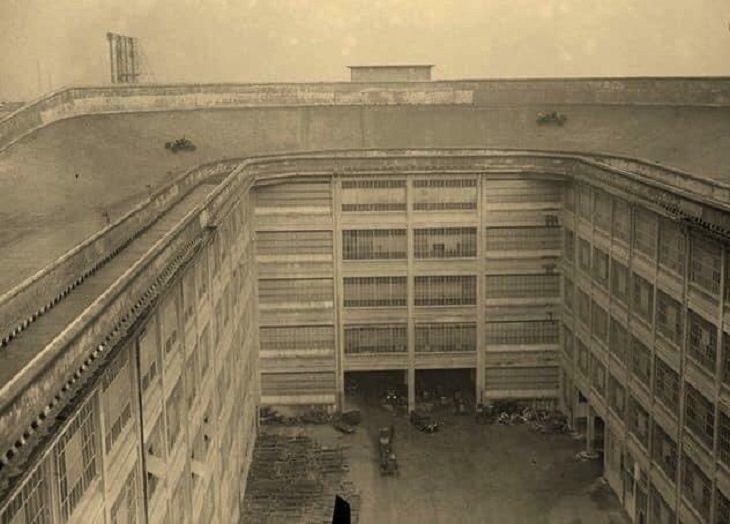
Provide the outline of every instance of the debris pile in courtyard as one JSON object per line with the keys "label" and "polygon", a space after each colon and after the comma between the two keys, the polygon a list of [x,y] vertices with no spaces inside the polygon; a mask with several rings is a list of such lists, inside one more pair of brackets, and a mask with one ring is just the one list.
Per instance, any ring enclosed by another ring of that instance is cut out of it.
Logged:
{"label": "debris pile in courtyard", "polygon": [[478,405],[476,415],[477,421],[505,425],[529,424],[532,430],[543,433],[565,433],[569,431],[567,417],[557,410],[543,409],[536,409],[530,406],[526,406],[516,401],[497,401],[490,404]]}
{"label": "debris pile in courtyard", "polygon": [[359,497],[353,485],[345,479],[348,469],[341,447],[324,447],[312,439],[302,435],[283,435],[263,432],[257,439],[243,503],[243,522],[272,523],[330,523],[336,494],[351,503],[353,522],[356,522],[359,505]]}

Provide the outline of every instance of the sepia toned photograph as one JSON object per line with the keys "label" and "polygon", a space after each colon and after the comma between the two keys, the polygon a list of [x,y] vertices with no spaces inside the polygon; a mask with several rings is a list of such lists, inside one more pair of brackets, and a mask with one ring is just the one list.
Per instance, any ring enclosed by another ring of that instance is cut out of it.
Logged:
{"label": "sepia toned photograph", "polygon": [[730,1],[717,0],[0,0],[0,524],[730,524]]}

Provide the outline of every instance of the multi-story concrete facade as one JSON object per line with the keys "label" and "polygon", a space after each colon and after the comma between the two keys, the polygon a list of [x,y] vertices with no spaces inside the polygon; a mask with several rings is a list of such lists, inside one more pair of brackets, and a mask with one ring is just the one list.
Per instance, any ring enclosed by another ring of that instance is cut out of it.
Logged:
{"label": "multi-story concrete facade", "polygon": [[[292,154],[216,162],[191,170],[153,194],[147,201],[0,299],[0,522],[236,522],[255,436],[258,405],[342,407],[347,373],[390,370],[402,375],[413,408],[417,375],[432,369],[467,369],[478,400],[513,398],[558,405],[587,436],[587,447],[604,447],[605,476],[636,522],[727,522],[730,491],[727,379],[726,314],[730,186],[646,162],[590,153],[431,148],[425,149],[336,151]],[[69,97],[61,108],[46,108],[35,118],[3,124],[2,144],[24,139],[23,129],[106,102],[112,112],[119,101]],[[723,91],[707,89],[704,104],[724,104]],[[406,104],[414,103],[405,85],[395,95]],[[413,111],[443,111],[430,100]],[[458,86],[459,106],[466,104],[466,85]],[[378,98],[367,84],[362,95]]]}

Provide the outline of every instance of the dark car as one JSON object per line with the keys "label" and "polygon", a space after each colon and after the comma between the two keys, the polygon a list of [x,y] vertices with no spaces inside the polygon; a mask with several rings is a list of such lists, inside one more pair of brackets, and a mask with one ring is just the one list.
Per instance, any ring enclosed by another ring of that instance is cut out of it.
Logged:
{"label": "dark car", "polygon": [[439,424],[431,419],[430,415],[419,411],[415,410],[411,412],[410,419],[411,423],[419,430],[423,432],[429,433],[433,433],[439,430]]}

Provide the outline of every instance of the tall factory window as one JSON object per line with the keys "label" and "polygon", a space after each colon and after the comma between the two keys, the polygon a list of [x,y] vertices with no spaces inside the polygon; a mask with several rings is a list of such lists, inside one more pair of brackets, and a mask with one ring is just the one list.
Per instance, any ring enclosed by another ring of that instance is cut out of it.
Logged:
{"label": "tall factory window", "polygon": [[667,503],[653,484],[650,486],[649,504],[650,502],[650,521],[659,524],[673,524],[676,520],[676,514]]}
{"label": "tall factory window", "polygon": [[564,278],[564,285],[565,293],[564,302],[567,307],[572,310],[574,306],[574,296],[575,292],[574,288],[574,284],[572,280],[566,276]]}
{"label": "tall factory window", "polygon": [[345,277],[343,289],[345,307],[407,307],[407,284],[406,277]]}
{"label": "tall factory window", "polygon": [[648,347],[644,344],[636,337],[632,337],[631,371],[640,382],[647,386],[651,383],[651,370],[652,366],[651,357],[651,352]]}
{"label": "tall factory window", "polygon": [[550,226],[548,227],[538,226],[532,227],[490,227],[486,229],[486,247],[487,251],[520,251],[543,250],[556,250],[561,248],[561,228]]}
{"label": "tall factory window", "polygon": [[652,426],[652,459],[658,464],[668,477],[674,481],[676,478],[678,459],[676,442],[665,432],[661,426],[654,422]]}
{"label": "tall factory window", "polygon": [[145,329],[138,339],[138,350],[140,363],[139,368],[141,387],[142,393],[146,392],[151,384],[156,380],[159,371],[159,356],[157,342],[157,323],[154,316],[145,327]]}
{"label": "tall factory window", "polygon": [[[147,454],[152,456],[161,461],[165,461],[165,444],[163,424],[163,418],[159,416],[147,440],[144,444],[145,448]],[[152,501],[158,487],[159,487],[161,478],[149,468],[152,468],[150,459],[146,461],[148,470],[146,474],[147,478],[147,490],[148,500]],[[156,473],[164,473],[159,471]]]}
{"label": "tall factory window", "polygon": [[591,329],[593,335],[606,344],[608,343],[608,327],[609,318],[606,310],[593,301],[591,306],[592,330]]}
{"label": "tall factory window", "polygon": [[566,228],[564,231],[564,256],[565,260],[572,264],[574,260],[575,254],[575,236],[572,230]]}
{"label": "tall factory window", "polygon": [[187,406],[189,412],[191,411],[197,394],[198,382],[198,370],[197,372],[198,364],[197,346],[193,348],[193,349],[189,357],[188,357],[184,372],[185,374],[185,387]]}
{"label": "tall factory window", "polygon": [[22,489],[12,498],[3,511],[0,511],[0,523],[5,524],[51,524],[51,505],[48,481],[48,461],[44,460],[27,479]]}
{"label": "tall factory window", "polygon": [[588,329],[590,329],[590,299],[588,294],[583,289],[579,287],[578,289],[577,298],[578,318],[584,325]]}
{"label": "tall factory window", "polygon": [[649,434],[649,416],[647,412],[634,396],[629,395],[628,410],[628,426],[629,432],[633,434],[645,448],[648,448]]}
{"label": "tall factory window", "polygon": [[574,185],[570,184],[566,184],[564,188],[564,204],[566,209],[570,211],[575,211],[575,194]]}
{"label": "tall factory window", "polygon": [[407,238],[405,229],[399,229],[377,230],[370,229],[366,230],[349,230],[343,231],[343,260],[405,259],[407,255]]}
{"label": "tall factory window", "polygon": [[343,180],[341,185],[342,191],[342,212],[397,212],[406,210],[406,180],[376,179],[368,180]]}
{"label": "tall factory window", "polygon": [[377,353],[405,353],[407,350],[407,324],[383,324],[381,325],[345,325],[345,339],[344,346],[346,354]]}
{"label": "tall factory window", "polygon": [[578,206],[579,216],[584,219],[591,221],[592,219],[592,191],[590,186],[584,185],[577,185],[578,195]]}
{"label": "tall factory window", "polygon": [[716,491],[716,519],[715,519],[718,524],[724,524],[730,522],[730,501],[718,488]]}
{"label": "tall factory window", "polygon": [[595,390],[599,393],[601,397],[605,397],[606,393],[606,369],[604,365],[598,359],[594,357],[592,364],[592,385]]}
{"label": "tall factory window", "polygon": [[99,454],[97,447],[97,418],[95,397],[91,397],[79,410],[72,421],[61,436],[55,447],[55,458],[57,486],[62,517],[64,521],[68,520],[98,473],[97,458]]}
{"label": "tall factory window", "polygon": [[260,279],[258,283],[259,287],[259,299],[261,304],[309,303],[310,302],[325,302],[333,300],[333,283],[332,279]]}
{"label": "tall factory window", "polygon": [[184,321],[187,326],[193,318],[195,313],[195,308],[197,301],[197,296],[195,288],[195,275],[194,271],[187,271],[183,277],[183,293],[184,315]]}
{"label": "tall factory window", "polygon": [[477,179],[427,178],[429,179],[417,179],[413,181],[413,210],[418,211],[466,210],[474,210],[477,206]]}
{"label": "tall factory window", "polygon": [[690,502],[693,508],[699,512],[706,521],[709,519],[711,500],[712,485],[709,479],[695,463],[694,463],[685,452],[683,458],[682,485],[682,491],[684,495]]}
{"label": "tall factory window", "polygon": [[712,448],[715,422],[714,409],[712,402],[708,400],[697,390],[689,384],[685,382],[685,424],[708,448]]}
{"label": "tall factory window", "polygon": [[330,349],[334,349],[335,345],[335,340],[334,327],[330,325],[304,325],[302,326],[292,326],[262,327],[260,330],[260,347],[262,351],[301,350]]}
{"label": "tall factory window", "polygon": [[137,523],[137,467],[135,463],[118,494],[116,499],[111,507],[110,514],[112,524]]}
{"label": "tall factory window", "polygon": [[594,247],[593,252],[593,274],[594,280],[603,286],[607,288],[609,279],[609,259],[608,254],[599,248]]}
{"label": "tall factory window", "polygon": [[710,372],[714,374],[716,367],[717,335],[717,330],[715,326],[701,317],[693,311],[689,310],[689,354],[705,368]]}
{"label": "tall factory window", "polygon": [[630,340],[628,332],[621,322],[612,317],[610,321],[610,333],[609,350],[618,358],[620,362],[625,362],[628,354]]}
{"label": "tall factory window", "polygon": [[414,256],[419,259],[438,258],[476,257],[477,231],[475,227],[454,227],[450,228],[414,229]]}
{"label": "tall factory window", "polygon": [[108,454],[126,426],[131,420],[131,406],[130,401],[132,397],[131,382],[128,363],[128,348],[123,348],[113,361],[105,369],[102,378],[102,414],[104,418],[105,426],[104,440],[106,453]]}
{"label": "tall factory window", "polygon": [[673,299],[668,295],[660,290],[657,290],[657,296],[656,305],[657,311],[656,317],[657,331],[675,345],[680,345],[682,341],[683,331],[682,306],[679,302]]}
{"label": "tall factory window", "polygon": [[578,360],[579,370],[586,379],[590,376],[590,367],[589,352],[588,348],[584,342],[579,338],[577,338]]}
{"label": "tall factory window", "polygon": [[542,297],[558,297],[560,292],[560,274],[513,274],[511,275],[486,275],[485,280],[486,298],[519,298]]}
{"label": "tall factory window", "polygon": [[428,324],[416,324],[415,331],[415,352],[472,352],[476,351],[476,323],[430,323]]}
{"label": "tall factory window", "polygon": [[161,328],[164,351],[165,357],[177,351],[179,345],[178,328],[177,303],[177,295],[170,295],[162,307],[162,323]]}
{"label": "tall factory window", "polygon": [[616,198],[613,201],[613,233],[614,237],[628,244],[630,242],[631,234],[631,206],[623,200]]}
{"label": "tall factory window", "polygon": [[332,231],[260,231],[256,233],[256,250],[258,255],[332,255],[333,250],[332,235]]}
{"label": "tall factory window", "polygon": [[172,450],[179,439],[183,415],[183,391],[182,378],[179,377],[166,403],[167,440],[168,445],[168,449]]}
{"label": "tall factory window", "polygon": [[528,203],[532,204],[541,203],[548,203],[557,207],[561,202],[561,183],[550,181],[533,179],[526,177],[521,179],[505,180],[488,180],[484,197],[486,203]]}
{"label": "tall factory window", "polygon": [[625,414],[626,404],[626,392],[624,387],[619,380],[618,380],[611,374],[609,374],[608,385],[608,396],[609,404],[613,411],[621,418],[623,418]]}
{"label": "tall factory window", "polygon": [[579,268],[587,273],[590,273],[591,269],[591,249],[589,241],[579,237],[578,241],[579,251]]}
{"label": "tall factory window", "polygon": [[730,417],[720,410],[719,442],[718,440],[719,456],[720,460],[727,466],[730,466]]}
{"label": "tall factory window", "polygon": [[730,336],[727,332],[723,331],[722,334],[722,343],[723,361],[722,380],[726,385],[730,384]]}
{"label": "tall factory window", "polygon": [[654,391],[655,397],[663,403],[671,413],[676,413],[679,408],[679,375],[668,365],[657,356],[655,356],[655,376]]}
{"label": "tall factory window", "polygon": [[569,361],[572,361],[573,358],[574,348],[573,332],[564,323],[563,328],[563,349]]}
{"label": "tall factory window", "polygon": [[332,198],[331,184],[329,179],[314,180],[309,178],[305,180],[292,181],[255,188],[257,209],[265,208],[294,209],[299,208],[320,209],[325,208],[330,209]]}
{"label": "tall factory window", "polygon": [[610,195],[604,191],[600,190],[596,190],[594,193],[594,199],[595,212],[594,219],[596,227],[610,234],[612,223],[612,199]]}
{"label": "tall factory window", "polygon": [[196,266],[196,285],[199,299],[202,299],[207,293],[208,289],[209,269],[208,258],[206,253],[202,253]]}
{"label": "tall factory window", "polygon": [[486,322],[485,340],[488,345],[526,345],[557,344],[559,341],[558,322],[550,320],[537,320],[531,321]]}
{"label": "tall factory window", "polygon": [[476,305],[476,276],[417,276],[414,281],[415,285],[415,306],[421,306],[471,305]]}
{"label": "tall factory window", "polygon": [[641,208],[636,208],[635,211],[636,214],[634,223],[633,246],[635,250],[651,258],[656,257],[657,223],[657,217],[651,212]]}
{"label": "tall factory window", "polygon": [[710,242],[693,236],[691,240],[690,271],[690,280],[706,291],[714,295],[719,295],[721,274],[721,250],[719,246]]}
{"label": "tall factory window", "polygon": [[614,259],[613,258],[611,265],[611,291],[614,297],[625,305],[628,303],[629,275],[627,267]]}
{"label": "tall factory window", "polygon": [[680,275],[684,275],[685,262],[687,245],[686,238],[680,226],[675,222],[665,219],[661,219],[659,225],[659,263],[663,266],[675,272]]}
{"label": "tall factory window", "polygon": [[637,274],[633,272],[632,303],[633,311],[641,318],[650,324],[652,323],[652,319],[654,307],[654,289],[652,284]]}

